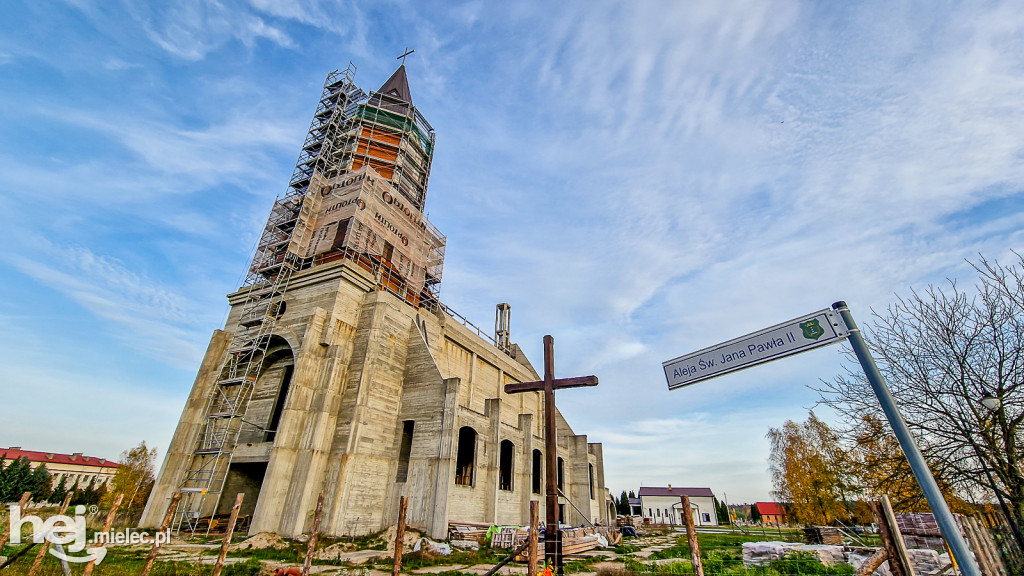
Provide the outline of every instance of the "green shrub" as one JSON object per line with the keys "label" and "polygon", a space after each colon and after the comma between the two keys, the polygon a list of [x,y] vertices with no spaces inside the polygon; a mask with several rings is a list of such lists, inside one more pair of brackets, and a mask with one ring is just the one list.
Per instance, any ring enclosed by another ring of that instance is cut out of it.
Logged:
{"label": "green shrub", "polygon": [[263,563],[254,558],[250,558],[245,561],[223,566],[222,574],[225,576],[259,576],[263,570]]}

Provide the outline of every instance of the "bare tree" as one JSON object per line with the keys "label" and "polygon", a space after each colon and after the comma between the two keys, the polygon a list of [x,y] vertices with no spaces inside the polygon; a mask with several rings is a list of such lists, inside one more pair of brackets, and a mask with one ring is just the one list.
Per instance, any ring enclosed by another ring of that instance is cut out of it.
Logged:
{"label": "bare tree", "polygon": [[[869,345],[905,419],[917,439],[938,480],[966,492],[989,491],[982,468],[982,460],[991,469],[1011,511],[1020,520],[1024,511],[1024,475],[1022,471],[1020,425],[1024,415],[1024,257],[1014,252],[1016,260],[1011,266],[981,258],[971,266],[980,274],[974,287],[964,291],[951,279],[945,287],[930,286],[922,292],[912,291],[910,297],[901,297],[883,313],[874,312],[868,336]],[[822,383],[820,403],[830,406],[848,419],[851,434],[866,420],[881,411],[862,373],[851,368],[846,375]],[[980,402],[987,392],[1000,402],[994,411]]]}

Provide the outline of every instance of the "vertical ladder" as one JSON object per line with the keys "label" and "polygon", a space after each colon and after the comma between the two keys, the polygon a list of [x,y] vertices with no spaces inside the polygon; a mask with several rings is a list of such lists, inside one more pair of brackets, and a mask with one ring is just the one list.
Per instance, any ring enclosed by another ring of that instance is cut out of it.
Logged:
{"label": "vertical ladder", "polygon": [[340,152],[337,148],[345,125],[354,114],[358,101],[366,95],[352,83],[355,69],[350,62],[349,69],[328,74],[322,95],[284,198],[276,200],[252,261],[244,286],[247,290],[240,317],[222,362],[220,373],[208,400],[203,424],[193,447],[192,458],[179,486],[182,496],[172,526],[175,531],[197,532],[203,530],[203,519],[208,534],[213,523],[209,519],[216,509],[206,510],[208,498],[216,506],[223,490],[236,444],[244,425],[263,429],[244,418],[278,319],[283,314],[284,298],[294,272],[309,265],[309,259],[303,256],[312,236],[312,222],[319,208],[321,195],[307,190],[315,173],[328,178],[335,176]]}

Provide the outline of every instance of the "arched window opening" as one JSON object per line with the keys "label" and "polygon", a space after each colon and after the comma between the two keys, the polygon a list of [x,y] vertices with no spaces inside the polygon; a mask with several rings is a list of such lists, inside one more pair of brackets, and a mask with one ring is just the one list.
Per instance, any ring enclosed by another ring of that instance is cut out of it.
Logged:
{"label": "arched window opening", "polygon": [[532,492],[535,494],[540,494],[542,485],[542,467],[543,457],[540,450],[534,449],[532,456]]}
{"label": "arched window opening", "polygon": [[500,445],[499,466],[499,489],[507,491],[513,490],[513,465],[515,449],[514,444],[509,440],[503,440]]}
{"label": "arched window opening", "polygon": [[275,439],[289,391],[294,369],[294,364],[285,366],[278,394],[272,409],[271,417],[266,430],[264,440],[272,443]]}
{"label": "arched window opening", "polygon": [[457,485],[472,486],[474,481],[475,467],[475,456],[476,440],[477,434],[473,428],[467,426],[460,428],[458,442],[458,449],[456,463],[456,475],[455,482]]}

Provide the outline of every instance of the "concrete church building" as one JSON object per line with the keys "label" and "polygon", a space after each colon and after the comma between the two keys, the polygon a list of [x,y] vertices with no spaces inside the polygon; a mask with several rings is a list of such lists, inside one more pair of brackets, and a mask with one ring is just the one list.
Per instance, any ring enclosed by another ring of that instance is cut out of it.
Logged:
{"label": "concrete church building", "polygon": [[[495,338],[482,333],[437,300],[446,239],[423,214],[435,138],[434,131],[413,104],[404,63],[378,91],[367,94],[353,83],[354,68],[329,75],[286,195],[275,203],[243,288],[227,296],[232,307],[224,330],[215,331],[174,434],[140,525],[159,526],[175,491],[183,494],[172,523],[175,530],[206,530],[214,516],[228,514],[238,492],[246,494],[240,514],[250,533],[269,531],[290,537],[309,532],[319,493],[325,494],[322,532],[336,537],[380,531],[397,521],[400,496],[408,496],[407,522],[436,538],[445,538],[449,522],[527,524],[530,500],[543,500],[543,403],[541,391],[505,395],[504,384],[541,380],[539,375],[508,335],[508,305],[498,305]],[[608,522],[601,446],[578,434],[558,415],[558,482],[568,499],[560,499],[563,523]]]}

